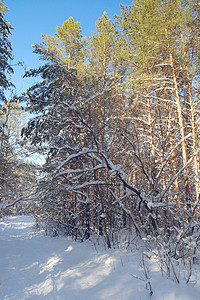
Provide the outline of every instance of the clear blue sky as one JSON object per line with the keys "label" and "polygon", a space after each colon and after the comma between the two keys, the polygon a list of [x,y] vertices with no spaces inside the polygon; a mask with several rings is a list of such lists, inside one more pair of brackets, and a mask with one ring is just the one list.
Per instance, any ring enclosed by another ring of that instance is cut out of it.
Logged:
{"label": "clear blue sky", "polygon": [[[54,0],[4,0],[4,4],[8,6],[9,11],[6,14],[6,20],[9,21],[14,28],[13,32],[10,38],[13,47],[14,63],[23,60],[28,69],[37,67],[40,63],[36,54],[32,53],[32,45],[41,42],[41,34],[48,34],[53,35],[56,31],[56,27],[62,25],[71,15],[75,21],[79,21],[81,25],[83,35],[87,36],[91,36],[91,31],[95,31],[95,23],[105,10],[110,18],[112,18],[114,14],[120,14],[120,3],[129,5],[132,4],[132,0]],[[35,79],[22,79],[24,71],[23,71],[22,67],[15,67],[15,73],[12,79],[13,82],[16,86],[18,95],[25,91],[28,86],[33,83]]]}

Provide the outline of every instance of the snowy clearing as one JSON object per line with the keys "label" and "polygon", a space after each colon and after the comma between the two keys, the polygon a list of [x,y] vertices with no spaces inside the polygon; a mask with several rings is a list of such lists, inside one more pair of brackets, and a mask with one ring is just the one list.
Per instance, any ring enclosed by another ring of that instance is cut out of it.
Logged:
{"label": "snowy clearing", "polygon": [[[91,242],[77,243],[65,237],[50,238],[43,233],[34,231],[34,220],[29,217],[22,216],[18,217],[11,217],[4,221],[0,219],[0,247],[1,251],[0,264],[0,299],[10,299],[14,300],[31,299],[58,299],[71,300],[75,299],[92,300],[114,299],[117,300],[143,300],[147,299],[158,300],[196,300],[200,299],[200,272],[195,271],[192,277],[192,281],[187,285],[183,282],[179,285],[175,283],[170,279],[163,277],[155,260],[148,262],[151,286],[154,294],[151,297],[146,287],[144,272],[141,261],[141,251],[137,250],[133,252],[128,253],[124,250],[106,250],[99,246],[95,247]],[[196,265],[197,271],[200,265]]]}

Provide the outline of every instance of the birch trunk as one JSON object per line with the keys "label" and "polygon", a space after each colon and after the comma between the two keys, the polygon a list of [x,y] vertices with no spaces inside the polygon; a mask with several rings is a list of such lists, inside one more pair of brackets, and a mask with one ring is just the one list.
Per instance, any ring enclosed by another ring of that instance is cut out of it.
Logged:
{"label": "birch trunk", "polygon": [[192,96],[191,86],[191,82],[190,78],[186,52],[185,47],[183,36],[183,34],[181,34],[181,36],[183,51],[185,66],[187,79],[188,87],[188,97],[190,108],[190,118],[192,130],[193,151],[194,159],[194,170],[196,177],[195,176],[196,190],[196,200],[198,200],[199,192],[199,155],[197,152],[198,145],[197,142],[196,128],[195,117],[195,113]]}

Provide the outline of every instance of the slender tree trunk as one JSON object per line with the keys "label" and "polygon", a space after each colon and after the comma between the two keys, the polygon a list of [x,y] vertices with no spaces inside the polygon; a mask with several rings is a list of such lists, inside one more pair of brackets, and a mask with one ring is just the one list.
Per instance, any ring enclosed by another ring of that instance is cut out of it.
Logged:
{"label": "slender tree trunk", "polygon": [[190,78],[186,52],[185,47],[183,36],[183,34],[181,34],[181,36],[183,51],[185,66],[187,79],[188,97],[190,108],[190,116],[192,131],[193,150],[194,160],[194,169],[196,177],[195,176],[196,188],[196,200],[198,200],[199,192],[199,155],[197,152],[198,147],[197,144],[196,126],[195,119],[195,113],[192,96],[191,86],[191,82]]}
{"label": "slender tree trunk", "polygon": [[[169,42],[168,43],[168,50],[170,63],[172,72],[174,85],[175,93],[176,104],[178,115],[178,119],[180,128],[180,132],[182,140],[182,157],[183,165],[186,165],[187,163],[187,155],[185,137],[184,124],[183,119],[182,110],[180,102],[179,92],[176,74],[174,63],[174,61],[172,51]],[[188,202],[190,198],[189,193],[189,181],[188,177],[184,172],[184,177],[186,196],[186,202]],[[185,172],[188,173],[189,169],[187,168],[186,167]]]}
{"label": "slender tree trunk", "polygon": [[[162,163],[164,162],[165,154],[164,136],[164,133],[165,129],[163,129],[162,112],[161,108],[161,104],[159,100],[158,102],[159,108],[158,107],[159,121],[160,136],[161,140],[160,140],[162,152]],[[166,173],[164,169],[163,171],[163,190],[165,190],[166,186]]]}
{"label": "slender tree trunk", "polygon": [[[67,60],[68,67],[67,65],[69,71],[71,67],[71,50],[69,47],[68,56],[68,62]],[[70,33],[70,47],[72,43],[72,38]]]}
{"label": "slender tree trunk", "polygon": [[147,95],[146,99],[147,103],[146,102],[147,107],[148,121],[149,126],[149,130],[150,148],[151,157],[150,155],[151,174],[152,182],[152,188],[155,195],[155,188],[154,183],[156,176],[156,172],[155,157],[155,153],[154,138],[153,125],[153,121],[151,109],[151,105],[149,96]]}
{"label": "slender tree trunk", "polygon": [[[122,163],[124,170],[126,166],[126,157],[125,153],[126,155],[125,146],[125,137],[124,139],[125,133],[125,120],[124,122],[123,118],[121,119],[122,125],[123,140],[123,144],[122,159]],[[120,110],[122,118],[124,115],[124,94],[122,90],[121,99],[121,110]]]}
{"label": "slender tree trunk", "polygon": [[[171,149],[174,149],[174,145],[172,133],[172,120],[171,111],[168,101],[167,103],[168,114],[169,128],[169,135],[170,145]],[[172,153],[172,163],[173,171],[173,175],[176,175],[177,173],[177,166],[175,150],[173,150]],[[180,193],[179,189],[178,178],[176,178],[174,182],[175,187],[177,196],[177,198],[179,206],[180,206]]]}

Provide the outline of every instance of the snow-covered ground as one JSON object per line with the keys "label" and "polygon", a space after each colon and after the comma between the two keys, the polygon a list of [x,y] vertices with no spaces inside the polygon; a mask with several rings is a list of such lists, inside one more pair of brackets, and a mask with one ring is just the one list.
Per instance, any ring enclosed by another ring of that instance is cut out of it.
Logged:
{"label": "snow-covered ground", "polygon": [[151,261],[149,267],[149,273],[153,294],[151,297],[149,292],[145,287],[145,276],[141,261],[141,250],[136,250],[128,253],[124,250],[107,250],[99,246],[94,246],[90,241],[82,243],[74,242],[65,237],[50,238],[43,233],[34,231],[34,220],[29,217],[21,216],[19,217],[11,217],[5,221],[0,219],[0,299],[10,300],[35,299],[55,299],[72,300],[76,299],[89,300],[144,300],[148,299],[157,300],[200,300],[200,272],[195,272],[195,281],[187,285],[183,282],[178,285],[171,280],[161,276],[161,273],[155,260]]}

